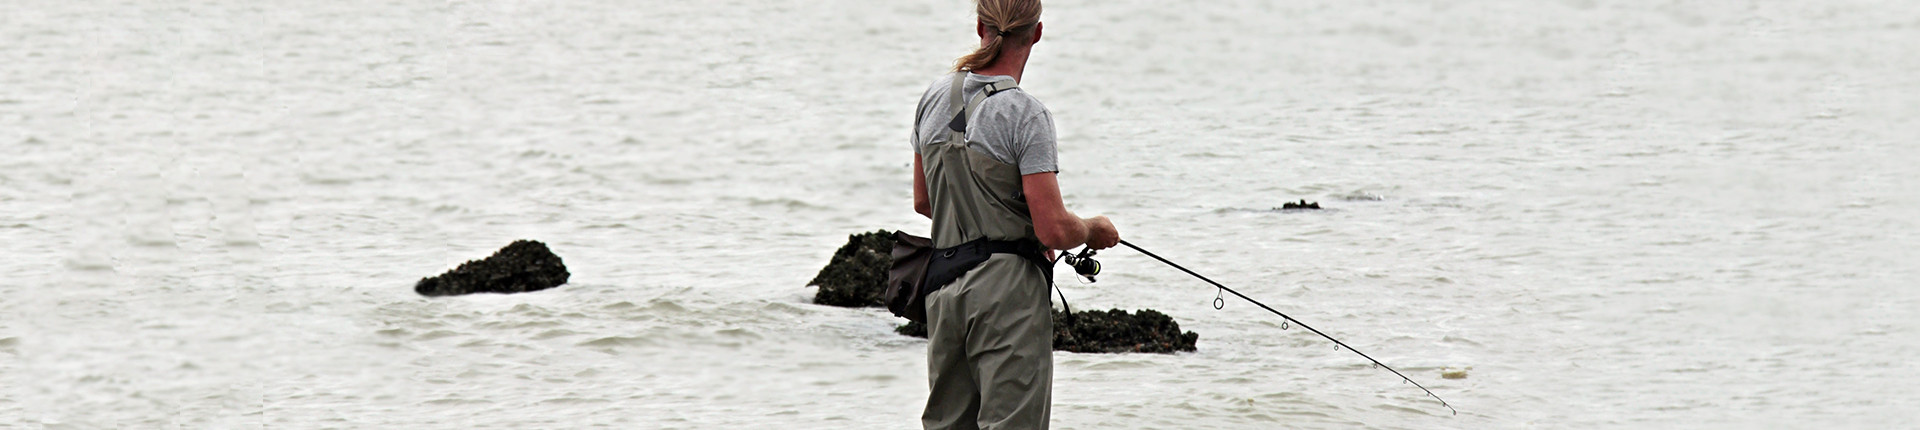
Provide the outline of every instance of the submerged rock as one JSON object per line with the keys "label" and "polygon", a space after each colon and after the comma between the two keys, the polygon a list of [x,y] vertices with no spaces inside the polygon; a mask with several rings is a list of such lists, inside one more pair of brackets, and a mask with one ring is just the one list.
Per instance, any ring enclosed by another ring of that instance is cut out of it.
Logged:
{"label": "submerged rock", "polygon": [[1165,314],[1149,309],[1141,310],[1133,314],[1117,309],[1106,311],[1085,311],[1073,313],[1073,321],[1063,325],[1060,313],[1056,310],[1055,339],[1055,350],[1089,353],[1147,352],[1156,353],[1195,352],[1198,334],[1190,331],[1182,333],[1177,323]]}
{"label": "submerged rock", "polygon": [[[1198,334],[1190,331],[1182,333],[1177,323],[1164,314],[1151,310],[1144,310],[1131,314],[1118,309],[1106,311],[1088,311],[1074,312],[1071,322],[1061,310],[1053,310],[1054,331],[1053,350],[1086,353],[1127,353],[1131,352],[1158,353],[1195,352]],[[923,338],[927,337],[926,325],[915,322],[909,322],[896,328],[896,332],[904,335]]]}
{"label": "submerged rock", "polygon": [[[1072,318],[1058,310],[1054,310],[1054,350],[1088,353],[1109,353],[1132,352],[1167,353],[1194,350],[1198,335],[1192,332],[1181,332],[1177,323],[1164,314],[1151,310],[1143,310],[1132,314],[1116,309],[1107,311],[1085,311],[1073,313]],[[885,307],[883,299],[894,240],[892,231],[879,230],[873,232],[850,235],[846,244],[839,248],[808,285],[819,288],[813,300],[815,304],[844,307]],[[909,322],[896,328],[896,332],[909,336],[926,338],[926,327],[923,323]]]}
{"label": "submerged rock", "polygon": [[566,283],[570,275],[559,256],[555,255],[542,242],[527,240],[517,240],[485,259],[468,261],[441,275],[422,279],[416,284],[415,292],[427,296],[462,295],[476,293],[517,293],[543,290]]}
{"label": "submerged rock", "polygon": [[874,232],[850,235],[848,242],[836,251],[828,263],[807,285],[819,288],[813,301],[817,304],[844,307],[885,307],[883,298],[888,270],[891,264],[891,252],[894,245],[893,232],[884,230]]}
{"label": "submerged rock", "polygon": [[907,323],[900,325],[895,328],[896,333],[907,336],[921,338],[928,338],[927,327],[924,323],[909,321]]}
{"label": "submerged rock", "polygon": [[1276,209],[1285,210],[1317,210],[1322,209],[1317,202],[1308,202],[1303,199],[1297,202],[1285,202],[1282,207]]}

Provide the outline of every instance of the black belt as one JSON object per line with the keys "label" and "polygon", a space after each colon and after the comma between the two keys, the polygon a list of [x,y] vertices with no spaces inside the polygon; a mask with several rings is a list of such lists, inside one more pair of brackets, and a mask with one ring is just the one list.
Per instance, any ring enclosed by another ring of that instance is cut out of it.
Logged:
{"label": "black belt", "polygon": [[1043,273],[1049,284],[1053,282],[1052,261],[1045,258],[1046,247],[1036,240],[998,241],[981,238],[948,248],[935,249],[928,263],[925,284],[928,291],[936,290],[954,281],[995,254],[1015,254],[1023,257],[1033,263]]}

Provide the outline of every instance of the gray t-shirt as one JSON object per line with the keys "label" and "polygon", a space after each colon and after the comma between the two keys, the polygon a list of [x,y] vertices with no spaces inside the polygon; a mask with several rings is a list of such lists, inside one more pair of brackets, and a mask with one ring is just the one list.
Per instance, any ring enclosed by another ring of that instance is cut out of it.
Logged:
{"label": "gray t-shirt", "polygon": [[[1022,175],[1057,171],[1055,132],[1050,113],[1041,102],[1016,87],[987,97],[968,121],[967,140],[980,144],[972,146],[999,161],[1017,166]],[[916,154],[922,153],[923,145],[945,141],[948,124],[955,113],[950,111],[949,94],[954,74],[947,74],[934,82],[923,95],[919,104],[911,143]],[[969,74],[962,90],[964,97],[969,99],[983,90],[988,83],[1001,80],[1012,80],[1010,76]]]}

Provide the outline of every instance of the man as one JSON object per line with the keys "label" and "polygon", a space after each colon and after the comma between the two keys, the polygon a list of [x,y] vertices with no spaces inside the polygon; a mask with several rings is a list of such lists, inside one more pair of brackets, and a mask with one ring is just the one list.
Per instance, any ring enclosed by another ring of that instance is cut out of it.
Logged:
{"label": "man", "polygon": [[935,81],[919,101],[914,136],[914,210],[932,219],[935,261],[978,255],[970,270],[926,297],[930,394],[922,419],[926,429],[1045,429],[1050,417],[1052,329],[1049,295],[1052,252],[1084,245],[1101,250],[1119,242],[1118,231],[1106,217],[1080,218],[1064,208],[1056,180],[1055,137],[1050,112],[1035,98],[1016,88],[1034,44],[1042,38],[1039,0],[978,0],[976,29],[981,48],[958,60],[953,74]]}

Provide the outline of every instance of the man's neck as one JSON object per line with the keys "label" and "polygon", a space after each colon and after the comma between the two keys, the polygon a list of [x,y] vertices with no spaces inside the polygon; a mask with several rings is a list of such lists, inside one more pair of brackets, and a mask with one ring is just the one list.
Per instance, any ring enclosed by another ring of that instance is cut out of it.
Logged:
{"label": "man's neck", "polygon": [[1005,52],[1003,56],[989,66],[971,71],[975,74],[984,75],[1002,75],[1012,77],[1016,83],[1020,83],[1030,50],[1021,50],[1017,52]]}

